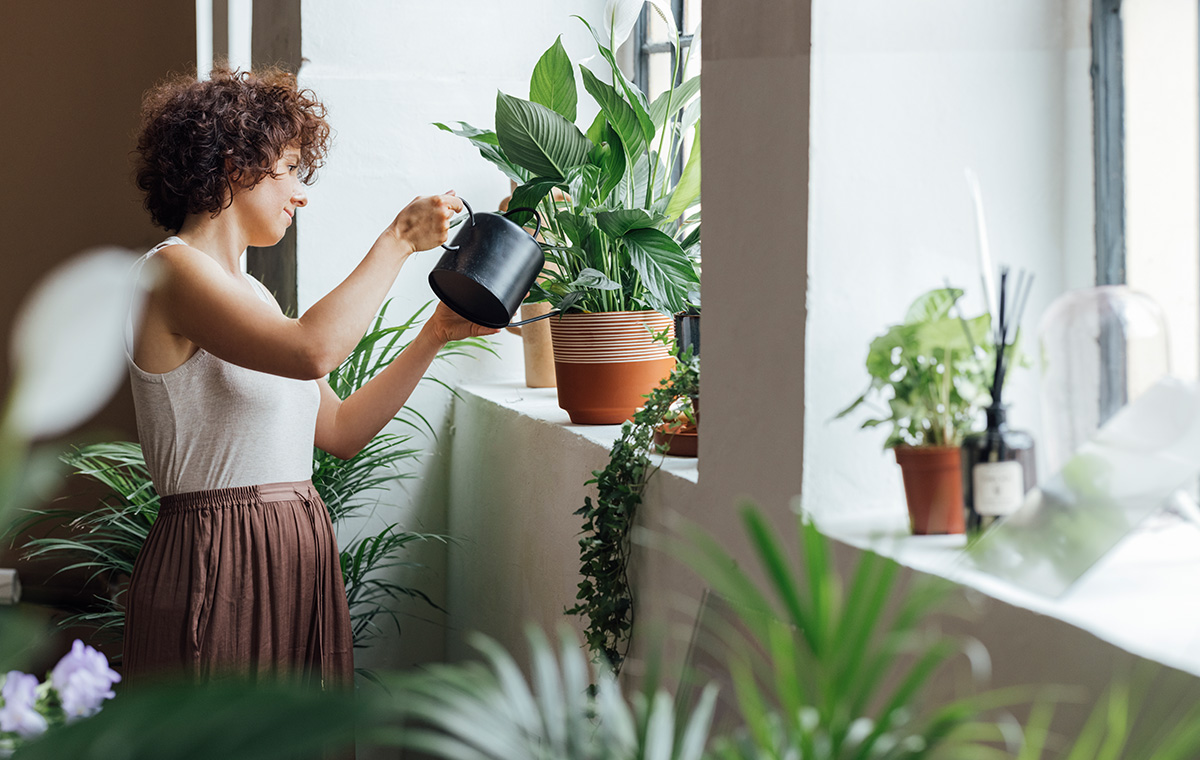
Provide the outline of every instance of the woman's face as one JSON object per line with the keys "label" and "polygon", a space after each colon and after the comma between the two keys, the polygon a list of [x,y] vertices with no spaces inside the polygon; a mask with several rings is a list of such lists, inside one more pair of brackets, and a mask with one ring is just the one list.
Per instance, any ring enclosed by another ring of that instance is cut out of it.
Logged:
{"label": "woman's face", "polygon": [[248,244],[257,247],[271,246],[281,240],[293,219],[296,208],[307,204],[304,184],[299,179],[300,151],[295,148],[287,148],[275,164],[273,177],[269,175],[252,188],[240,188],[235,192],[232,203],[249,237]]}

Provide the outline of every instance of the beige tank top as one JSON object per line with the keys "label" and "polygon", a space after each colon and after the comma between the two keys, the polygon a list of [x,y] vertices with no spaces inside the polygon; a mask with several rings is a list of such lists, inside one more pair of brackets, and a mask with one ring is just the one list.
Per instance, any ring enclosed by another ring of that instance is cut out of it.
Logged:
{"label": "beige tank top", "polygon": [[[139,437],[152,480],[159,495],[281,482],[304,481],[312,476],[313,448],[320,391],[316,381],[302,381],[255,371],[221,360],[201,348],[179,367],[162,374],[145,372],[133,362],[133,318],[131,314],[126,334],[127,360],[131,379]],[[135,264],[134,277],[139,277],[143,266],[159,249],[184,242],[172,236],[155,247]],[[246,274],[261,299],[275,303],[264,285]]]}

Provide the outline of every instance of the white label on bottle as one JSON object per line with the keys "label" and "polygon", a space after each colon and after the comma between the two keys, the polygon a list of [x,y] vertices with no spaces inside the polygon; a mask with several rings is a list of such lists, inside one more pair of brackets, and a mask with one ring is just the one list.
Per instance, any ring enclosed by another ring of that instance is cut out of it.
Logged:
{"label": "white label on bottle", "polygon": [[976,464],[973,469],[973,499],[975,510],[979,515],[1004,517],[1013,513],[1021,506],[1024,499],[1024,477],[1022,464],[1016,460],[1003,462],[987,462]]}

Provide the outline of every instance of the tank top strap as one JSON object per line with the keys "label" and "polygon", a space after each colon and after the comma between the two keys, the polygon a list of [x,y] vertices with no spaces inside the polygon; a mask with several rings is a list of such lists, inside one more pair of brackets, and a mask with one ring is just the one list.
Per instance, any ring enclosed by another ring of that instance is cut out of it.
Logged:
{"label": "tank top strap", "polygon": [[[146,262],[157,252],[168,246],[186,244],[182,239],[176,236],[170,236],[154,246],[137,260],[131,267],[129,278],[131,288],[136,290],[141,283],[141,278]],[[131,362],[134,348],[135,326],[140,319],[141,311],[144,306],[142,299],[133,298],[128,312],[125,329],[125,340],[127,356]]]}

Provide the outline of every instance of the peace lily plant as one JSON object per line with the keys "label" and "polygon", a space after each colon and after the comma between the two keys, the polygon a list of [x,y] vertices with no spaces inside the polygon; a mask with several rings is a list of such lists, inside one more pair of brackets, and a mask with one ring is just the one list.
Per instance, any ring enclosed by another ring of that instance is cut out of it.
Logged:
{"label": "peace lily plant", "polygon": [[[613,52],[629,35],[644,2],[609,2],[601,31],[577,16],[593,35],[605,70],[594,71],[583,63],[578,66],[584,88],[600,110],[590,125],[577,126],[578,94],[574,69],[559,37],[541,57],[532,73],[529,100],[497,93],[494,132],[459,122],[457,129],[440,123],[436,126],[467,139],[517,185],[508,207],[538,209],[548,266],[530,295],[530,302],[545,301],[564,312],[681,311],[698,298],[699,280],[695,259],[700,247],[699,213],[684,216],[700,199],[699,75],[674,86],[651,102],[620,71]],[[678,180],[672,172],[688,130],[694,130],[691,152]],[[679,35],[676,31],[673,84],[686,68],[691,48],[681,57]],[[677,29],[669,7],[660,0],[650,3],[673,30]]]}

